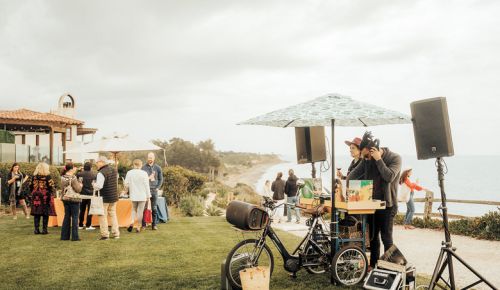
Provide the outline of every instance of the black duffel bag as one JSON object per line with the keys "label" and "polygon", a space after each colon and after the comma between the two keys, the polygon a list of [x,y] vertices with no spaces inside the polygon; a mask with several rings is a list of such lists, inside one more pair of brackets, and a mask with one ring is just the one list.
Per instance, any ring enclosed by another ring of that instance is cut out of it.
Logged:
{"label": "black duffel bag", "polygon": [[227,207],[226,212],[226,219],[229,223],[242,230],[259,230],[265,227],[269,219],[267,212],[263,209],[255,205],[248,203],[240,201],[231,201]]}

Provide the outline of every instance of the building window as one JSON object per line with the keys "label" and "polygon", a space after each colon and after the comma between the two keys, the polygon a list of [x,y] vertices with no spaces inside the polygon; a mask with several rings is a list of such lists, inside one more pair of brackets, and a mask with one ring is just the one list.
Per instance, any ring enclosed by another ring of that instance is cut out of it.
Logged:
{"label": "building window", "polygon": [[66,141],[72,141],[72,129],[73,128],[70,127],[66,128]]}

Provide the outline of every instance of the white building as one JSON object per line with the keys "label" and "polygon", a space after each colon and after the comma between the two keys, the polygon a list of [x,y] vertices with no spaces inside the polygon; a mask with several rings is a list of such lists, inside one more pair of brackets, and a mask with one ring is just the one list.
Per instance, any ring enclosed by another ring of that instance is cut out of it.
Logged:
{"label": "white building", "polygon": [[[26,109],[22,109],[9,111],[0,111],[0,162],[35,162],[46,161],[51,164],[62,164],[67,161],[82,162],[89,159],[95,159],[97,154],[87,154],[76,152],[79,147],[86,143],[93,141],[94,135],[98,129],[84,127],[84,122],[76,119],[76,110],[77,108],[74,96],[68,94],[64,94],[59,98],[58,107],[49,113],[41,113]],[[70,151],[73,153],[65,153],[65,151]]]}

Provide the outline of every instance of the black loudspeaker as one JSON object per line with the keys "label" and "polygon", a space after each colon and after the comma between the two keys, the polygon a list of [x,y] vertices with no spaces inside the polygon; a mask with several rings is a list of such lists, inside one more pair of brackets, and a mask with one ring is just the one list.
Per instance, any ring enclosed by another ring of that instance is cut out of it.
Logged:
{"label": "black loudspeaker", "polygon": [[453,156],[454,152],[448,113],[446,98],[442,97],[434,98],[417,101],[410,104],[411,110],[417,154],[419,160],[442,157]]}
{"label": "black loudspeaker", "polygon": [[295,130],[296,141],[297,157],[297,162],[300,164],[316,162],[321,161],[325,161],[326,159],[325,134],[324,127],[296,127]]}
{"label": "black loudspeaker", "polygon": [[269,218],[267,212],[263,209],[255,205],[248,203],[240,201],[231,201],[228,205],[226,209],[226,219],[229,223],[242,230],[257,230],[261,229],[265,227],[267,223]]}

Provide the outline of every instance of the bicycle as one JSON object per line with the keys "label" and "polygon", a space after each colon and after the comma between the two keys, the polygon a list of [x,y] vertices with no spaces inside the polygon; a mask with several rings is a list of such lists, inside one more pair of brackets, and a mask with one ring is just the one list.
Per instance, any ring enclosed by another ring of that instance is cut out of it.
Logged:
{"label": "bicycle", "polygon": [[[314,197],[321,203],[311,209],[298,206],[311,216],[306,223],[309,227],[306,235],[291,254],[287,250],[271,226],[272,220],[272,215],[277,207],[270,198],[264,197],[263,205],[271,214],[263,229],[255,232],[261,232],[257,239],[246,239],[238,243],[229,253],[226,259],[225,266],[226,275],[231,286],[237,289],[241,289],[241,284],[239,272],[244,269],[259,266],[269,266],[271,277],[274,267],[274,257],[267,243],[267,236],[273,242],[284,261],[284,268],[293,278],[297,277],[296,273],[302,268],[313,274],[320,274],[332,270],[337,281],[342,285],[351,286],[359,283],[365,276],[367,269],[367,259],[363,252],[357,246],[348,246],[343,248],[332,258],[330,249],[331,241],[330,233],[326,231],[322,217],[325,212],[324,201],[332,198],[328,195]],[[330,266],[334,265],[333,270]]]}

